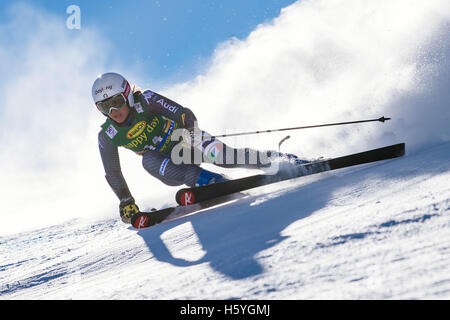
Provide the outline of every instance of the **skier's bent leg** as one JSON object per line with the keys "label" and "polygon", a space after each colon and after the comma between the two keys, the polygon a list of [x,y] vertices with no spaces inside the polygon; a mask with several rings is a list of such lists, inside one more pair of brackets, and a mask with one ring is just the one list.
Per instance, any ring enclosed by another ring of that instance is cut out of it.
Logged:
{"label": "skier's bent leg", "polygon": [[171,161],[170,156],[164,154],[157,151],[149,150],[143,154],[142,164],[145,170],[150,173],[150,174],[164,183],[171,186],[177,186],[185,184],[189,186],[194,186],[202,170],[200,167],[192,164],[184,164],[176,165]]}
{"label": "skier's bent leg", "polygon": [[229,168],[265,169],[271,167],[275,164],[277,168],[282,161],[286,165],[291,165],[293,166],[306,164],[312,162],[308,160],[299,158],[293,154],[283,153],[271,150],[266,150],[262,151],[246,148],[234,148],[227,145],[216,138],[212,137],[207,132],[202,132],[202,140],[201,149],[203,156],[205,162],[209,162],[222,167]]}
{"label": "skier's bent leg", "polygon": [[201,186],[213,183],[221,182],[225,181],[222,175],[211,172],[200,167],[194,164],[175,164],[171,161],[170,157],[160,152],[150,150],[144,153],[142,162],[143,166],[147,172],[167,185],[173,186],[177,186],[185,184],[190,187],[197,186]]}
{"label": "skier's bent leg", "polygon": [[205,162],[209,162],[221,167],[228,168],[239,168],[260,169],[270,166],[270,152],[260,151],[247,148],[234,148],[229,146],[217,139],[204,137],[202,148],[203,158]]}

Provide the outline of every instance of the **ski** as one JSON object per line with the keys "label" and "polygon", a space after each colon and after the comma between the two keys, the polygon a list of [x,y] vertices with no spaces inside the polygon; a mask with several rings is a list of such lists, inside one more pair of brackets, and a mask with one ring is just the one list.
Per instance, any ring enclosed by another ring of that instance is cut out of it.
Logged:
{"label": "ski", "polygon": [[405,154],[405,144],[401,143],[393,145],[358,153],[297,166],[287,171],[281,170],[276,174],[273,175],[261,174],[209,185],[200,187],[184,188],[179,190],[176,195],[176,200],[179,205],[183,206],[187,206],[209,200],[218,197],[274,183],[286,180],[300,177],[343,168],[363,164],[400,157]]}
{"label": "ski", "polygon": [[154,211],[146,212],[140,212],[132,216],[131,221],[132,226],[138,229],[146,228],[160,223],[166,219],[174,212],[177,207],[171,207],[167,208]]}
{"label": "ski", "polygon": [[238,193],[231,195],[227,195],[208,200],[202,202],[187,206],[177,206],[146,212],[141,212],[134,214],[131,220],[131,224],[134,228],[138,229],[142,229],[150,227],[159,224],[165,223],[179,219],[187,215],[200,212],[201,210],[227,203],[232,200],[245,196],[245,195]]}
{"label": "ski", "polygon": [[295,171],[291,171],[287,172],[283,171],[273,175],[267,175],[261,174],[223,182],[201,187],[185,188],[179,190],[176,195],[176,200],[180,205],[148,212],[140,212],[132,216],[131,224],[134,228],[139,229],[147,228],[159,224],[169,222],[210,207],[225,203],[238,197],[243,195],[238,192],[273,183],[332,170],[399,157],[405,155],[405,144],[402,143],[381,148],[331,159],[306,164],[295,167]]}

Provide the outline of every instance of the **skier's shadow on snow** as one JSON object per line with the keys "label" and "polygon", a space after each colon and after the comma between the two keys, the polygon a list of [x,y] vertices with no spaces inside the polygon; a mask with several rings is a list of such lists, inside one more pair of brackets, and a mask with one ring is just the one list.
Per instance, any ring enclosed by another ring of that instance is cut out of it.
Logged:
{"label": "skier's shadow on snow", "polygon": [[[260,274],[265,270],[257,260],[256,256],[263,251],[280,243],[289,237],[281,235],[284,229],[294,222],[306,217],[325,206],[328,201],[329,192],[333,190],[333,186],[314,183],[268,199],[271,195],[252,196],[222,207],[215,208],[169,223],[138,231],[139,235],[143,238],[154,257],[160,261],[169,263],[175,266],[185,267],[208,262],[211,268],[233,279],[242,279]],[[205,253],[203,257],[195,261],[191,261],[173,256],[161,237],[164,232],[187,222],[191,224]]]}
{"label": "skier's shadow on snow", "polygon": [[[215,270],[233,279],[243,279],[260,274],[264,271],[264,267],[258,262],[258,255],[265,250],[279,244],[290,237],[282,235],[283,231],[291,224],[302,219],[327,206],[334,197],[333,193],[344,186],[349,190],[361,188],[361,181],[371,180],[376,181],[403,179],[424,175],[439,174],[449,170],[448,159],[450,152],[448,147],[449,142],[435,147],[427,154],[419,154],[417,158],[413,155],[399,161],[395,159],[369,165],[365,167],[354,168],[340,173],[323,173],[319,180],[277,195],[272,198],[270,194],[245,198],[226,206],[211,209],[182,219],[139,231],[138,233],[144,240],[156,259],[181,267],[207,263]],[[177,258],[172,255],[161,237],[164,232],[187,222],[191,224],[205,253],[203,257],[195,261]],[[283,263],[282,257],[276,257],[275,263]],[[295,244],[292,250],[297,250],[301,245]],[[330,239],[321,239],[322,243]],[[281,251],[289,250],[289,246]],[[275,254],[271,251],[266,254]],[[303,254],[300,250],[299,257]]]}

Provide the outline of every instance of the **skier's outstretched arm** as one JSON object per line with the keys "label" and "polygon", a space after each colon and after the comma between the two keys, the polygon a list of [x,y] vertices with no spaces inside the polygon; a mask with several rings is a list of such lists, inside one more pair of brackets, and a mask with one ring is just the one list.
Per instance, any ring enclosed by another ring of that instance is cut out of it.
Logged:
{"label": "skier's outstretched arm", "polygon": [[132,214],[139,211],[139,210],[124,178],[121,169],[118,148],[115,146],[107,139],[102,131],[100,131],[98,137],[99,148],[105,172],[105,177],[108,183],[120,201],[119,208],[121,219],[128,224]]}

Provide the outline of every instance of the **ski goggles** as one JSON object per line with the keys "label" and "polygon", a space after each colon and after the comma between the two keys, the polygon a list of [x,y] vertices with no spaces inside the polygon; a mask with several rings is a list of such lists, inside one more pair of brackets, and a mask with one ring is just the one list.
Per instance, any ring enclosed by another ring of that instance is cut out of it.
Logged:
{"label": "ski goggles", "polygon": [[118,110],[124,106],[127,102],[126,98],[124,97],[123,93],[121,93],[102,101],[96,103],[96,105],[99,111],[106,115],[109,115],[112,111],[113,110]]}

